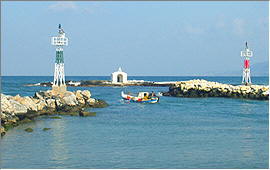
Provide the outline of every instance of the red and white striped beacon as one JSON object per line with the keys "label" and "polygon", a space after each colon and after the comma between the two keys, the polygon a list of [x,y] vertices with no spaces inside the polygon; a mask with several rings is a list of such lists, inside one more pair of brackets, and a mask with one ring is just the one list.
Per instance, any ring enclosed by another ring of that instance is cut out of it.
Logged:
{"label": "red and white striped beacon", "polygon": [[250,50],[249,50],[247,42],[246,43],[246,47],[244,51],[241,51],[241,56],[245,57],[244,63],[243,74],[242,83],[247,85],[251,84],[250,69],[250,57],[254,56],[253,55],[253,52]]}

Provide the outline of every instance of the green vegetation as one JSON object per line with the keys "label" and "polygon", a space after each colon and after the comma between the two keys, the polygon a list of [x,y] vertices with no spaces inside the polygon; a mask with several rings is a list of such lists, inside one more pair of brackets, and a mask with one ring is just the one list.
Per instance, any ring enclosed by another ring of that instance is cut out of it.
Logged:
{"label": "green vegetation", "polygon": [[58,116],[52,116],[49,118],[54,119],[62,119],[62,117]]}
{"label": "green vegetation", "polygon": [[43,131],[47,131],[51,129],[52,128],[43,128]]}
{"label": "green vegetation", "polygon": [[33,132],[33,129],[31,128],[27,128],[23,131],[29,132],[29,133]]}

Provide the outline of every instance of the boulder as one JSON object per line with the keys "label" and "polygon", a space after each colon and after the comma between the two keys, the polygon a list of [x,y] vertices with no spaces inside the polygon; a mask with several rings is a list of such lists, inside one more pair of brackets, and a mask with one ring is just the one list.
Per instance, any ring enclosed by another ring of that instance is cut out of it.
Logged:
{"label": "boulder", "polygon": [[0,127],[0,135],[3,136],[6,134],[5,128],[1,126]]}
{"label": "boulder", "polygon": [[92,107],[97,108],[103,108],[108,106],[108,105],[105,101],[101,100],[95,100],[95,102],[89,105]]}
{"label": "boulder", "polygon": [[86,103],[90,104],[90,105],[95,103],[97,101],[93,98],[89,98],[86,102]]}
{"label": "boulder", "polygon": [[6,118],[7,116],[5,113],[1,112],[0,115],[0,120],[2,120]]}
{"label": "boulder", "polygon": [[48,106],[47,105],[46,101],[42,99],[43,100],[38,100],[40,101],[36,104],[37,106],[37,110],[40,111],[44,109],[44,108]]}
{"label": "boulder", "polygon": [[87,100],[88,99],[92,96],[91,95],[90,91],[86,90],[82,91],[81,93],[85,100],[86,99]]}
{"label": "boulder", "polygon": [[44,99],[44,96],[42,92],[35,92],[34,98],[40,99],[40,100]]}
{"label": "boulder", "polygon": [[15,114],[23,114],[27,113],[27,107],[14,100],[9,100],[9,102],[11,106],[11,112],[13,112]]}
{"label": "boulder", "polygon": [[8,101],[8,97],[7,99],[4,95],[1,95],[1,111],[5,113],[9,113],[13,112],[13,109],[11,104],[9,100]]}
{"label": "boulder", "polygon": [[81,98],[83,97],[81,93],[83,91],[80,90],[78,90],[74,92],[76,96],[76,97]]}
{"label": "boulder", "polygon": [[18,101],[19,103],[27,107],[28,110],[33,111],[37,111],[37,106],[35,102],[29,97],[28,96],[26,97],[22,97],[20,101]]}
{"label": "boulder", "polygon": [[32,101],[36,104],[41,100],[31,97]]}
{"label": "boulder", "polygon": [[55,109],[56,107],[55,99],[48,99],[46,100],[47,106],[48,108]]}
{"label": "boulder", "polygon": [[52,98],[53,94],[52,96],[52,91],[50,90],[46,90],[48,91],[40,91],[35,93],[34,98],[41,99],[45,99]]}
{"label": "boulder", "polygon": [[81,95],[82,91],[80,90],[78,90],[75,92],[76,98],[79,104],[84,105],[85,104],[85,100],[82,94]]}
{"label": "boulder", "polygon": [[6,99],[10,99],[14,96],[6,95],[1,93],[1,99],[5,98]]}
{"label": "boulder", "polygon": [[55,100],[56,106],[57,109],[61,109],[64,105],[63,99],[62,101],[60,98],[56,98]]}
{"label": "boulder", "polygon": [[19,121],[18,117],[13,117],[7,120],[7,122],[11,124],[16,124],[17,122],[18,119]]}
{"label": "boulder", "polygon": [[64,103],[65,104],[69,106],[76,106],[78,104],[78,100],[77,102],[76,97],[74,93],[70,92],[69,93],[68,91],[64,93],[63,101]]}
{"label": "boulder", "polygon": [[18,94],[12,98],[14,100],[20,102],[22,99],[22,97]]}

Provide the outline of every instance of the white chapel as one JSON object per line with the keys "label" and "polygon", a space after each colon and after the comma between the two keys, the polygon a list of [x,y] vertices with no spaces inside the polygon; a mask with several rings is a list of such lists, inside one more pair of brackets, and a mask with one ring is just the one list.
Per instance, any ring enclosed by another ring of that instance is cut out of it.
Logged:
{"label": "white chapel", "polygon": [[111,75],[111,79],[112,83],[127,83],[127,73],[123,72],[120,66],[118,70],[118,71],[112,73]]}

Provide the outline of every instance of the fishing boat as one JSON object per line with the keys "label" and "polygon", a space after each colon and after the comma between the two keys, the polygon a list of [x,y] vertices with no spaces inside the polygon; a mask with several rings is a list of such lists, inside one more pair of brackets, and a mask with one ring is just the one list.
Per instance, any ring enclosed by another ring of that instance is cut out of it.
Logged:
{"label": "fishing boat", "polygon": [[157,103],[159,101],[159,97],[155,96],[151,96],[149,92],[139,92],[137,96],[136,96],[129,94],[125,94],[122,90],[121,95],[123,99],[131,102],[144,103]]}

